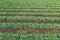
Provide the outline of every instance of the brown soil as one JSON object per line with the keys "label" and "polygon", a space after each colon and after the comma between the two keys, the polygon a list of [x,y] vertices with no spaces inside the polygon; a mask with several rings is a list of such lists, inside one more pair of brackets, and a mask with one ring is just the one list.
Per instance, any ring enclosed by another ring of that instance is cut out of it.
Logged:
{"label": "brown soil", "polygon": [[44,21],[42,21],[36,20],[38,21],[32,20],[0,20],[0,23],[5,23],[9,22],[14,23],[20,23],[18,22],[23,23],[40,23],[38,24],[42,23],[46,23],[44,24],[49,23],[55,23],[60,24],[60,21],[46,21],[48,20]]}
{"label": "brown soil", "polygon": [[0,32],[19,32],[30,33],[60,33],[60,29],[33,29],[27,28],[29,29],[25,28],[14,28],[16,29],[12,28],[11,29],[9,28],[0,28]]}

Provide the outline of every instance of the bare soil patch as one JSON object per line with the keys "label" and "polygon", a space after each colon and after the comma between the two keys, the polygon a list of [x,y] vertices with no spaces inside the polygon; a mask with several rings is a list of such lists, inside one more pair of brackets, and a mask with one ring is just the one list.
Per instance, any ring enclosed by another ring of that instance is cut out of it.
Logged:
{"label": "bare soil patch", "polygon": [[29,33],[60,33],[60,29],[33,29],[27,28],[29,29],[25,28],[14,28],[16,29],[12,28],[0,28],[0,32],[18,32]]}

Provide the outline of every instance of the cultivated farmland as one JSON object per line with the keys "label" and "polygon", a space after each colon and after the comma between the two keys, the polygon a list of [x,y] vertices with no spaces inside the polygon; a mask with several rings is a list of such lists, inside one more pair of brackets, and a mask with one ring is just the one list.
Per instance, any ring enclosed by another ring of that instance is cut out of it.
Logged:
{"label": "cultivated farmland", "polygon": [[0,0],[0,40],[60,40],[60,0]]}

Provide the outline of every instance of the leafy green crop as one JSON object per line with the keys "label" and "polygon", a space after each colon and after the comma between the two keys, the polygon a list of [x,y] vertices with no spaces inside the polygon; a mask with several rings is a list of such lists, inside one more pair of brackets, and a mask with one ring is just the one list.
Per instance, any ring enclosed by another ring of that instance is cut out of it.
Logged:
{"label": "leafy green crop", "polygon": [[43,16],[41,15],[48,16],[46,15],[55,16],[60,16],[60,13],[55,13],[57,12],[51,13],[53,12],[49,13],[51,12],[0,12],[0,15],[6,15],[7,13],[7,17],[9,15],[23,15],[21,16],[28,15],[40,15]]}
{"label": "leafy green crop", "polygon": [[34,21],[32,20],[39,21],[59,21],[60,19],[60,17],[39,17],[27,16],[29,17],[23,16],[0,16],[0,20],[6,20],[4,19],[11,20],[30,20]]}
{"label": "leafy green crop", "polygon": [[40,23],[42,24],[32,23],[0,23],[0,28],[30,28],[35,29],[35,28],[37,29],[44,28],[42,29],[47,28],[60,28],[60,24],[46,24]]}
{"label": "leafy green crop", "polygon": [[10,1],[6,0],[0,0],[0,8],[34,8],[47,7],[59,7],[60,5],[60,0],[56,1],[58,0],[16,0],[18,1],[14,0],[8,0]]}
{"label": "leafy green crop", "polygon": [[32,34],[24,33],[0,33],[0,40],[60,40],[60,34],[59,33],[55,33],[45,34],[39,33],[41,34],[37,33],[30,33]]}

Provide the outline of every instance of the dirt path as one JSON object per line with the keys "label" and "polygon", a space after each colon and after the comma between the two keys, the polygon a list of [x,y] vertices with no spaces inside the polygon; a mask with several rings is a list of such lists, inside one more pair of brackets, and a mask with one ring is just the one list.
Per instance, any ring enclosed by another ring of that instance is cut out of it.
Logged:
{"label": "dirt path", "polygon": [[27,28],[29,29],[25,28],[14,28],[16,29],[10,28],[12,29],[6,28],[0,28],[0,32],[19,32],[30,33],[60,33],[60,29],[33,29]]}

